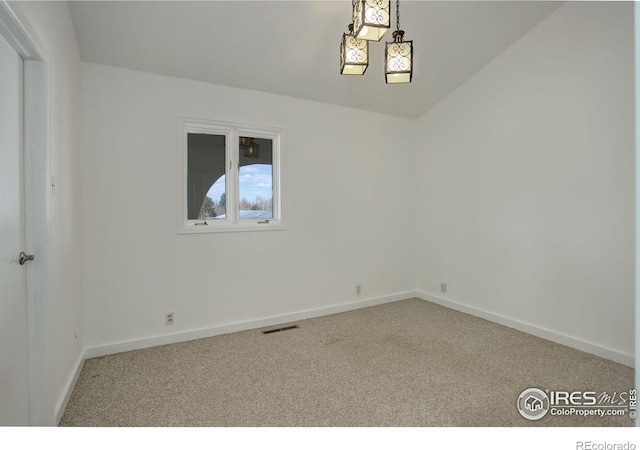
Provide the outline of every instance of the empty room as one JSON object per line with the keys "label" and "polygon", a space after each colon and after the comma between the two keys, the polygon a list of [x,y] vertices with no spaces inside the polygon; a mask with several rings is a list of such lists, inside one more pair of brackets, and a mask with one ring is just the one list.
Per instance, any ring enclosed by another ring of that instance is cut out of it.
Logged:
{"label": "empty room", "polygon": [[0,2],[0,122],[2,205],[0,352],[0,426],[126,427],[634,427],[636,415],[635,366],[636,259],[634,2],[454,2],[358,0],[351,1]]}

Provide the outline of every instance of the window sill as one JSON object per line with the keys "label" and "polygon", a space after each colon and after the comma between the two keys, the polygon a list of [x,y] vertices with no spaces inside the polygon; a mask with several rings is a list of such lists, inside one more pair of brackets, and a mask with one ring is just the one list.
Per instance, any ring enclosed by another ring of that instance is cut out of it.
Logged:
{"label": "window sill", "polygon": [[281,223],[257,224],[258,223],[236,225],[220,224],[215,224],[205,225],[207,226],[185,225],[178,232],[178,234],[199,234],[241,232],[274,231],[279,231],[286,230],[286,226]]}

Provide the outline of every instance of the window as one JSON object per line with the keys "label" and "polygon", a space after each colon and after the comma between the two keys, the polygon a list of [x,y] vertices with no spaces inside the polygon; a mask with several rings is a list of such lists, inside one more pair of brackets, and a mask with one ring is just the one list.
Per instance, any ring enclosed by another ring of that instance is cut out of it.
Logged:
{"label": "window", "polygon": [[180,233],[195,233],[225,231],[240,231],[285,229],[282,217],[282,180],[281,167],[282,151],[281,147],[282,131],[278,129],[231,124],[191,119],[180,119],[179,166],[179,200],[178,220]]}

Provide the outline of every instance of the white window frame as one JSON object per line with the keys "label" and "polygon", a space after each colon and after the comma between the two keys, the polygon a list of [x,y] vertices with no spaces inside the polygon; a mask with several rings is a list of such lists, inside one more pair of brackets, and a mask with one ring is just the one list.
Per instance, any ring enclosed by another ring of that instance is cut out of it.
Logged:
{"label": "white window frame", "polygon": [[[183,117],[178,121],[178,234],[199,234],[203,233],[281,230],[286,229],[284,221],[283,156],[283,129],[278,128]],[[202,220],[188,220],[187,202],[188,188],[186,184],[188,177],[188,137],[189,133],[221,135],[225,135],[225,163],[226,219],[207,220],[205,226]],[[268,139],[272,140],[272,157],[273,177],[272,181],[273,199],[273,218],[268,220],[239,219],[239,136]]]}

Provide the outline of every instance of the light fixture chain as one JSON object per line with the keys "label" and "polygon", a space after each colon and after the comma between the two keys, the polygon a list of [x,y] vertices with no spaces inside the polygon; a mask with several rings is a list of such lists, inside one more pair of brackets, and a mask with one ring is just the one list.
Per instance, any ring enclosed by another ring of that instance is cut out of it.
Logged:
{"label": "light fixture chain", "polygon": [[396,9],[397,21],[396,26],[397,24],[397,30],[400,30],[400,13],[399,4],[399,0],[396,0]]}

